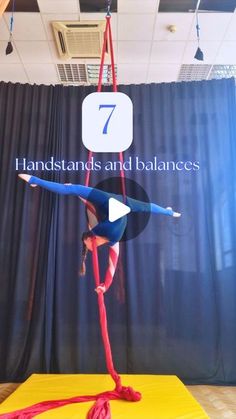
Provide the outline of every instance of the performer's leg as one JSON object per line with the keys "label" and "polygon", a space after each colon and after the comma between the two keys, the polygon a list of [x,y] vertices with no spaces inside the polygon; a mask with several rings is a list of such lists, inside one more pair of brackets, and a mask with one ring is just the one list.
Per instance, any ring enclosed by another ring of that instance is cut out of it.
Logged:
{"label": "performer's leg", "polygon": [[153,203],[151,203],[150,206],[151,207],[150,209],[152,213],[156,213],[160,214],[167,215],[175,217],[180,217],[181,215],[180,213],[173,211],[171,207],[164,208],[157,205]]}
{"label": "performer's leg", "polygon": [[26,181],[31,185],[37,185],[42,187],[52,192],[65,195],[75,195],[85,199],[87,199],[96,205],[102,205],[108,202],[109,198],[109,194],[94,188],[89,187],[77,184],[63,184],[44,180],[35,176],[32,176],[24,174],[19,174],[19,177]]}
{"label": "performer's leg", "polygon": [[150,203],[144,202],[127,197],[127,204],[131,209],[134,212],[149,212],[159,214],[167,215],[175,217],[180,217],[181,215],[182,214],[173,211],[171,207],[164,208],[160,206],[153,203]]}

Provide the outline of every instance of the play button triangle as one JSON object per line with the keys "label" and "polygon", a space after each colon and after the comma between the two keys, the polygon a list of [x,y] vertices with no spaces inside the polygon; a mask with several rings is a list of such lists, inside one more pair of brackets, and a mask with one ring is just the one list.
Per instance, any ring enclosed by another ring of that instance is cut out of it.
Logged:
{"label": "play button triangle", "polygon": [[108,217],[110,222],[113,222],[119,219],[131,212],[131,210],[128,206],[113,198],[110,198],[109,200],[108,213]]}

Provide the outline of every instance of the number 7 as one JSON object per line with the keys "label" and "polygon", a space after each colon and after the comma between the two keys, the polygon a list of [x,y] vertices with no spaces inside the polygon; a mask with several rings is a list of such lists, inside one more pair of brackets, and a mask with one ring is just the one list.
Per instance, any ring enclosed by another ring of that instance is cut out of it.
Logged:
{"label": "number 7", "polygon": [[107,134],[108,125],[112,115],[115,109],[116,105],[112,105],[108,104],[106,105],[99,105],[99,110],[103,108],[112,108],[112,110],[104,126],[103,130],[103,134]]}

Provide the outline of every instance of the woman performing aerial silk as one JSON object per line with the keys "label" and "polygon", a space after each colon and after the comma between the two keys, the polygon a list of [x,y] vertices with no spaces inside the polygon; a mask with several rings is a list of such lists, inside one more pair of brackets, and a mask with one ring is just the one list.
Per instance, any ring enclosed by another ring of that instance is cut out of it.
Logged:
{"label": "woman performing aerial silk", "polygon": [[[118,259],[119,251],[119,243],[124,233],[127,223],[127,215],[120,218],[113,222],[109,221],[108,215],[109,205],[109,199],[114,198],[119,201],[123,200],[122,195],[107,192],[94,188],[77,184],[62,184],[44,180],[37,177],[25,174],[19,174],[19,177],[26,181],[33,187],[40,186],[52,192],[64,195],[76,195],[86,204],[87,208],[88,225],[90,230],[82,234],[83,248],[82,264],[80,274],[84,275],[86,270],[85,266],[85,262],[88,250],[92,251],[93,247],[93,240],[95,240],[97,247],[108,243],[110,250],[109,264],[104,283],[100,284],[96,289],[97,292],[106,292],[110,286],[114,275]],[[152,203],[144,202],[131,198],[127,196],[125,204],[130,208],[131,212],[150,212],[156,214],[161,214],[176,217],[180,217],[181,214],[173,211],[170,207],[164,208]]]}
{"label": "woman performing aerial silk", "polygon": [[[167,215],[175,217],[180,217],[179,213],[175,212],[170,208],[163,208],[153,203],[142,202],[126,196],[125,185],[124,170],[121,168],[121,175],[122,195],[110,193],[97,189],[89,187],[89,171],[86,177],[86,186],[78,185],[56,183],[43,180],[37,177],[25,174],[18,175],[33,187],[40,186],[52,192],[64,195],[74,195],[79,197],[86,206],[86,210],[89,230],[82,235],[83,247],[81,274],[85,274],[85,262],[88,251],[92,251],[92,259],[94,278],[96,286],[101,332],[106,360],[107,369],[115,384],[115,389],[96,394],[84,396],[81,395],[59,400],[49,400],[43,401],[16,411],[0,415],[4,419],[10,419],[25,418],[30,419],[46,411],[68,405],[67,404],[93,401],[94,405],[90,409],[87,415],[87,419],[111,419],[110,400],[126,400],[132,402],[136,402],[141,400],[141,393],[128,386],[123,386],[121,378],[114,367],[112,354],[108,331],[106,310],[104,294],[109,288],[112,283],[118,261],[119,253],[119,243],[125,231],[127,223],[127,215],[117,219],[113,222],[109,220],[109,202],[110,198],[114,198],[119,201],[124,203],[130,208],[130,212],[143,212]],[[101,92],[102,87],[103,71],[105,56],[108,46],[110,46],[112,76],[113,84],[113,92],[117,92],[112,35],[110,23],[111,16],[110,14],[111,0],[107,0],[107,5],[106,28],[104,34],[104,40],[101,59],[97,92]],[[100,274],[97,247],[106,244],[109,249],[109,256],[108,267],[105,275],[104,282],[100,282]],[[123,155],[120,151],[119,156],[120,162],[123,163]],[[91,161],[92,153],[90,150],[88,160]],[[62,417],[59,413],[58,417]]]}

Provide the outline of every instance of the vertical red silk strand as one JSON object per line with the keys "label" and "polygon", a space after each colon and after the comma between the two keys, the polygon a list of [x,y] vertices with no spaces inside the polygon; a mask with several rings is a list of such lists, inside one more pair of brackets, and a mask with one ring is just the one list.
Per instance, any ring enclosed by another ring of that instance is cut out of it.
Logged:
{"label": "vertical red silk strand", "polygon": [[[103,292],[98,292],[98,302],[100,325],[106,360],[107,369],[115,384],[114,390],[92,395],[73,397],[68,399],[45,401],[35,404],[24,409],[21,409],[10,413],[0,414],[0,418],[9,419],[30,419],[46,411],[69,404],[82,402],[95,401],[95,403],[89,411],[87,415],[87,419],[111,419],[110,405],[108,401],[121,399],[129,401],[139,401],[141,398],[141,394],[135,391],[130,387],[123,387],[121,383],[121,379],[114,367],[111,348],[108,331],[106,309]],[[102,85],[102,79],[105,56],[107,45],[109,40],[111,59],[113,86],[113,91],[117,92],[114,58],[110,20],[110,14],[106,18],[106,24],[99,75],[98,87],[97,91],[101,93]],[[97,250],[96,239],[93,239],[93,245],[92,258],[95,284],[96,288],[101,284],[100,277],[98,254]],[[119,158],[122,164],[121,173],[121,181],[122,191],[124,202],[126,198],[125,177],[123,166],[123,154],[121,151]],[[87,171],[85,185],[88,186],[90,181],[90,171]],[[88,158],[90,162],[93,154],[90,150]]]}
{"label": "vertical red silk strand", "polygon": [[[100,324],[106,360],[107,369],[114,381],[116,386],[115,388],[118,398],[123,399],[128,399],[133,401],[137,401],[141,399],[141,394],[134,391],[131,387],[126,388],[122,386],[120,377],[114,367],[108,331],[106,309],[103,292],[98,292],[98,301]],[[102,57],[99,76],[98,91],[101,91],[103,69],[104,63],[104,58],[108,40],[109,40],[113,86],[113,92],[117,92],[117,87],[115,70],[114,53],[112,39],[112,34],[110,22],[110,16],[107,16],[105,33]],[[103,401],[98,399],[90,411],[92,416],[91,419],[100,418],[99,413],[102,410],[104,414],[104,419],[109,419],[111,416],[109,402],[110,397],[107,392],[106,397],[102,397]],[[100,283],[100,277],[98,255],[96,243],[96,238],[93,241],[93,249],[92,253],[95,284],[97,288]],[[119,158],[121,162],[121,185],[124,202],[126,199],[125,176],[123,166],[123,153],[119,153]],[[87,176],[85,180],[89,182],[90,176]],[[92,156],[89,152],[89,161]],[[113,249],[110,249],[110,256],[112,257],[111,253]],[[111,281],[109,285],[111,285],[112,279]]]}
{"label": "vertical red silk strand", "polygon": [[[104,35],[104,39],[102,51],[100,66],[99,72],[99,76],[98,83],[97,92],[101,92],[102,86],[102,80],[104,64],[106,50],[107,48],[107,44],[109,25],[109,19],[106,20],[106,25]],[[87,171],[86,176],[85,182],[85,186],[87,186],[89,185],[90,177],[90,171]],[[93,154],[92,151],[89,151],[88,157],[88,161],[90,162]]]}
{"label": "vertical red silk strand", "polygon": [[[101,330],[103,341],[106,359],[106,363],[108,371],[112,377],[116,385],[120,386],[120,378],[114,368],[111,349],[108,332],[107,323],[107,319],[106,310],[103,293],[98,293],[98,302],[100,321]],[[111,58],[112,77],[113,85],[113,91],[117,93],[117,88],[115,71],[114,54],[113,48],[111,28],[110,21],[110,16],[106,16],[106,27],[104,35],[104,40],[100,67],[99,76],[98,87],[97,91],[101,93],[102,85],[102,79],[104,63],[105,55],[109,39],[109,43]],[[94,239],[93,244],[93,264],[94,276],[96,288],[100,285],[100,275],[98,258],[98,254],[97,249],[96,242]],[[90,185],[89,184],[90,176],[90,171],[86,176],[86,186]],[[122,193],[125,200],[125,181],[124,184],[122,182]],[[89,152],[88,160],[90,161],[92,157],[92,152]],[[122,167],[123,177],[124,181],[124,171]],[[122,158],[123,161],[123,156],[121,152]]]}

